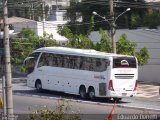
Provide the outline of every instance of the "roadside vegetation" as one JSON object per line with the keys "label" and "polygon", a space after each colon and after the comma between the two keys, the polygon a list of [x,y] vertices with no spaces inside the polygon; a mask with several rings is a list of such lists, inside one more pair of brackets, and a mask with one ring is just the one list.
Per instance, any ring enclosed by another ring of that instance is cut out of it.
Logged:
{"label": "roadside vegetation", "polygon": [[82,115],[80,114],[80,110],[73,110],[71,105],[70,102],[71,101],[64,100],[62,101],[58,101],[58,103],[56,107],[54,108],[49,108],[46,106],[38,106],[37,110],[32,110],[32,108],[29,108],[30,114],[28,117],[29,120],[82,120]]}

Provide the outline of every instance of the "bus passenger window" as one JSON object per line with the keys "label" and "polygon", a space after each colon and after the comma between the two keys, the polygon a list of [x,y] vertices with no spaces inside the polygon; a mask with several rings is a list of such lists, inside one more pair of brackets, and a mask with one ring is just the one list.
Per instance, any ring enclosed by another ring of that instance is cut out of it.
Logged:
{"label": "bus passenger window", "polygon": [[53,66],[53,57],[51,53],[48,57],[48,66]]}
{"label": "bus passenger window", "polygon": [[55,54],[57,55],[54,55],[54,67],[58,67],[59,65],[59,55]]}
{"label": "bus passenger window", "polygon": [[75,69],[79,69],[80,65],[80,57],[75,57]]}
{"label": "bus passenger window", "polygon": [[56,55],[52,55],[53,59],[52,57],[52,66],[54,67],[58,66]]}
{"label": "bus passenger window", "polygon": [[89,71],[94,71],[95,69],[95,63],[94,58],[90,58],[90,59]]}
{"label": "bus passenger window", "polygon": [[99,72],[105,71],[107,68],[107,63],[105,59],[97,59],[96,64],[96,69],[97,67],[96,71]]}
{"label": "bus passenger window", "polygon": [[69,68],[69,57],[68,56],[64,56],[64,68]]}
{"label": "bus passenger window", "polygon": [[65,56],[61,55],[61,67],[64,67],[64,57]]}
{"label": "bus passenger window", "polygon": [[80,62],[80,68],[78,69],[84,70],[85,68],[85,58],[83,57],[81,57]]}
{"label": "bus passenger window", "polygon": [[69,63],[69,68],[75,69],[74,68],[74,56],[70,56]]}
{"label": "bus passenger window", "polygon": [[101,60],[99,59],[97,59],[96,63],[96,67],[100,67],[101,65]]}

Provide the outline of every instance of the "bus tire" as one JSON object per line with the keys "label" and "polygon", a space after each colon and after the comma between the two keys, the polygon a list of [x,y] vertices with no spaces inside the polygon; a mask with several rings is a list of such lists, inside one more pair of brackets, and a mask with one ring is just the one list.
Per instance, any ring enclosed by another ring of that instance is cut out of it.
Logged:
{"label": "bus tire", "polygon": [[79,90],[80,97],[83,99],[86,99],[87,96],[86,89],[84,86],[81,86]]}
{"label": "bus tire", "polygon": [[95,98],[95,91],[93,87],[92,87],[90,88],[89,88],[88,92],[88,96],[90,100],[94,100]]}
{"label": "bus tire", "polygon": [[35,86],[37,90],[38,91],[42,91],[42,84],[40,80],[37,80]]}

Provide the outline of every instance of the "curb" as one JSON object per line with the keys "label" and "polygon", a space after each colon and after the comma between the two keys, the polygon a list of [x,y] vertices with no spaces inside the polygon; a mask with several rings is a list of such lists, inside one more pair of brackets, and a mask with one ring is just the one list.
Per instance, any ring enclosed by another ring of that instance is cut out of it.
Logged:
{"label": "curb", "polygon": [[[27,82],[27,77],[22,77],[20,78],[12,78],[12,83],[17,83],[22,82],[20,83]],[[0,78],[0,83],[2,83],[2,78]]]}

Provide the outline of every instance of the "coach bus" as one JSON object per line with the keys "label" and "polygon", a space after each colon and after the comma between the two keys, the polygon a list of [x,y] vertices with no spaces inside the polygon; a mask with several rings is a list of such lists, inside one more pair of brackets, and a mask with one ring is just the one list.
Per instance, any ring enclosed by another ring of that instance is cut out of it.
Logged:
{"label": "coach bus", "polygon": [[109,99],[120,99],[124,97],[131,97],[136,96],[136,91],[138,76],[138,65],[136,57],[132,56],[125,55],[121,55],[110,53],[106,53],[93,50],[78,49],[62,47],[44,47],[36,50],[28,57],[23,61],[28,69],[27,82],[27,86],[35,88],[38,90],[42,90],[43,89],[63,92],[71,94],[76,94],[80,95],[80,97],[84,99],[88,98],[92,100],[96,97],[105,97]]}

